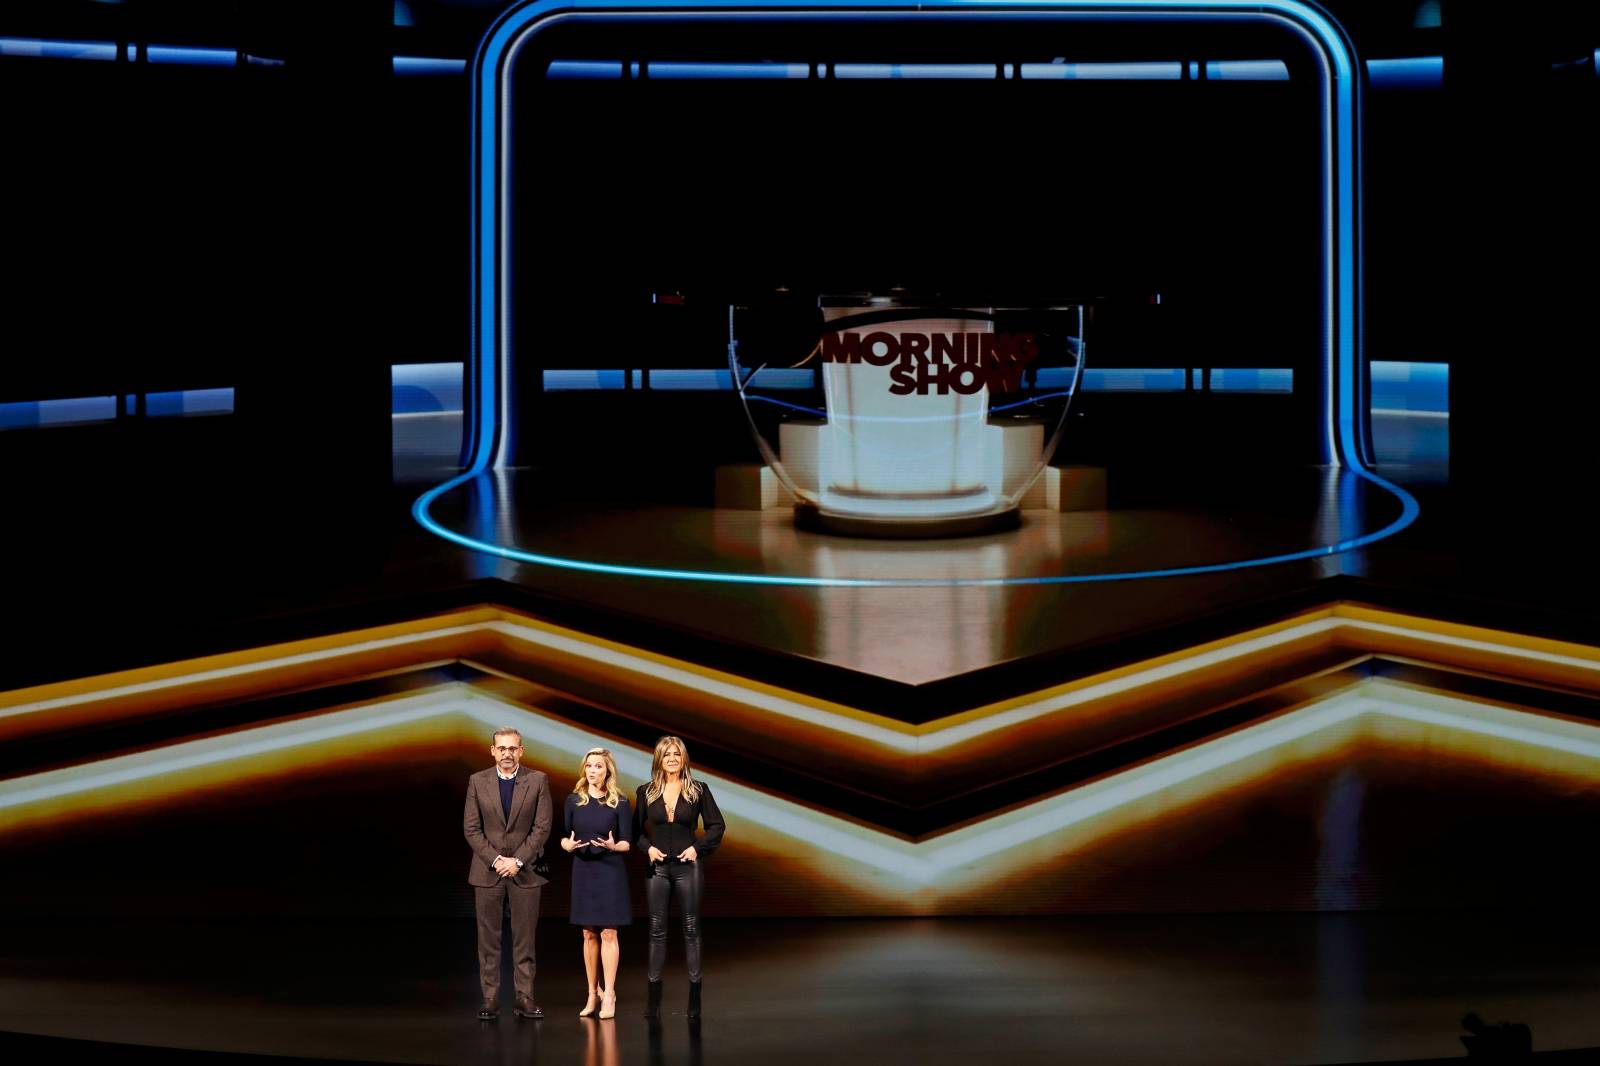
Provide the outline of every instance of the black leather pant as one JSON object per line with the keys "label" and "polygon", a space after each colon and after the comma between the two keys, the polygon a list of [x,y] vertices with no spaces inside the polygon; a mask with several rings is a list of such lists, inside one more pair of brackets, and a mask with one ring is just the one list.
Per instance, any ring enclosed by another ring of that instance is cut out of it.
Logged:
{"label": "black leather pant", "polygon": [[646,892],[649,915],[648,979],[653,982],[661,980],[666,958],[670,904],[675,896],[684,934],[688,975],[692,983],[701,981],[701,950],[700,915],[703,890],[703,876],[699,862],[668,862],[653,864],[651,876],[647,880]]}

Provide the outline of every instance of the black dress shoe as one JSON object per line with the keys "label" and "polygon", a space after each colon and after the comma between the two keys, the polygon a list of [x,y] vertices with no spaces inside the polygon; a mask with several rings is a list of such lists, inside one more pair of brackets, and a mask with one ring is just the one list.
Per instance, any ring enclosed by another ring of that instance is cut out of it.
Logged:
{"label": "black dress shoe", "polygon": [[531,997],[523,996],[517,996],[514,1010],[515,1015],[519,1017],[539,1020],[545,1018],[542,1010],[536,1005]]}
{"label": "black dress shoe", "polygon": [[495,1001],[487,999],[483,1001],[477,1014],[477,1018],[481,1021],[491,1021],[496,1019],[497,1015],[497,1005]]}

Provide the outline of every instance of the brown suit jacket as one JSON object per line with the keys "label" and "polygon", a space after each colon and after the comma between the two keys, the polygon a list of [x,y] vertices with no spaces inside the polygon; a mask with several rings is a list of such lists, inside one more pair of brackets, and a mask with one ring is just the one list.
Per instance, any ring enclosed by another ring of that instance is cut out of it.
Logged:
{"label": "brown suit jacket", "polygon": [[542,852],[551,830],[552,812],[547,774],[521,766],[513,790],[510,818],[505,817],[501,803],[497,772],[494,767],[475,773],[469,779],[464,808],[464,835],[472,851],[469,885],[486,888],[495,886],[501,879],[493,868],[494,859],[504,854],[522,860],[525,866],[511,879],[516,887],[531,888],[545,885],[547,880],[533,873],[533,862]]}

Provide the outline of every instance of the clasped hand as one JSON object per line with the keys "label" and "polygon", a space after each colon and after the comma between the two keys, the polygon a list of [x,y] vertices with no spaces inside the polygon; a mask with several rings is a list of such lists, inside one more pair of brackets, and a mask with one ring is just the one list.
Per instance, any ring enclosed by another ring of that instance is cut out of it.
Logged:
{"label": "clasped hand", "polygon": [[567,838],[561,839],[560,845],[566,852],[572,852],[578,848],[591,846],[603,848],[609,851],[624,851],[629,849],[626,841],[618,841],[614,839],[614,832],[609,832],[604,839],[592,839],[585,841],[580,841],[576,836],[576,832],[572,831]]}

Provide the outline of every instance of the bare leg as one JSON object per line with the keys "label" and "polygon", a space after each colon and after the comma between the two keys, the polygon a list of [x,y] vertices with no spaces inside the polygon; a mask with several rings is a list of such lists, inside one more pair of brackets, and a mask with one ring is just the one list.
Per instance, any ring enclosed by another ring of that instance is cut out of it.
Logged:
{"label": "bare leg", "polygon": [[603,928],[601,932],[600,946],[604,975],[604,990],[602,996],[602,1005],[598,1017],[602,1019],[608,1019],[615,1016],[615,981],[620,955],[620,946],[615,928]]}
{"label": "bare leg", "polygon": [[595,1012],[598,990],[598,974],[600,966],[601,942],[595,931],[585,927],[582,931],[583,941],[583,957],[587,983],[586,992],[587,998],[583,1014],[587,1015]]}
{"label": "bare leg", "polygon": [[605,995],[614,995],[615,980],[620,958],[620,945],[615,927],[601,930],[600,951],[603,966]]}

